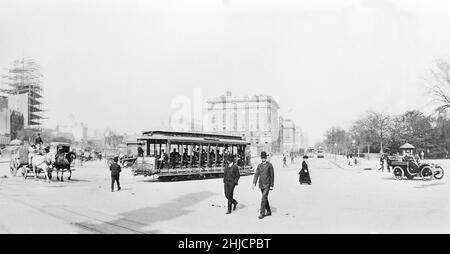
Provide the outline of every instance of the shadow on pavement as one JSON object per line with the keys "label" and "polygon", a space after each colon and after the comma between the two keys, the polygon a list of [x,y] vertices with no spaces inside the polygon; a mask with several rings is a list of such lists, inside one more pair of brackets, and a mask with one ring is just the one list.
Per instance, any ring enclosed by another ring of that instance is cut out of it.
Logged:
{"label": "shadow on pavement", "polygon": [[114,220],[94,225],[87,223],[89,222],[82,223],[78,223],[78,225],[84,227],[87,225],[95,231],[99,233],[158,233],[160,231],[144,229],[150,225],[162,221],[168,221],[178,217],[192,213],[192,210],[186,208],[195,205],[195,204],[216,194],[211,192],[203,191],[201,192],[185,194],[169,202],[157,207],[148,207],[142,208],[119,214],[119,219]]}
{"label": "shadow on pavement", "polygon": [[429,184],[426,184],[414,187],[417,188],[423,188],[435,186],[442,185],[445,183],[433,183]]}
{"label": "shadow on pavement", "polygon": [[80,179],[75,179],[67,180],[65,177],[64,182],[92,182],[90,180]]}

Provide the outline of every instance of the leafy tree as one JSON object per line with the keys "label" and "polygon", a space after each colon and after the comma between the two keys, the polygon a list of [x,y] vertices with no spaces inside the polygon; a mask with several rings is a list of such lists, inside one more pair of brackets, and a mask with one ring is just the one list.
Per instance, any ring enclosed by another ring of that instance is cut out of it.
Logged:
{"label": "leafy tree", "polygon": [[436,117],[433,122],[433,128],[431,136],[431,142],[430,140],[431,146],[426,149],[427,157],[434,158],[446,158],[450,149],[450,120],[444,112]]}
{"label": "leafy tree", "polygon": [[357,143],[358,147],[359,146],[367,147],[367,152],[370,153],[371,147],[375,144],[379,145],[379,151],[383,152],[383,144],[388,140],[389,134],[390,120],[390,116],[372,111],[369,111],[365,116],[357,120],[353,125],[350,130],[352,137]]}
{"label": "leafy tree", "polygon": [[105,137],[105,141],[106,145],[110,146],[111,147],[116,147],[123,142],[124,138],[124,136],[115,134],[110,134]]}
{"label": "leafy tree", "polygon": [[357,120],[353,125],[351,128],[350,132],[358,147],[368,147],[367,152],[370,153],[370,147],[376,140],[375,136],[376,136],[373,130],[373,128],[371,128],[370,123],[367,117],[366,118],[362,118]]}
{"label": "leafy tree", "polygon": [[342,128],[338,127],[332,127],[331,129],[326,132],[325,137],[324,143],[335,152],[343,153],[341,152],[346,151],[351,147],[351,140],[350,135],[347,131]]}

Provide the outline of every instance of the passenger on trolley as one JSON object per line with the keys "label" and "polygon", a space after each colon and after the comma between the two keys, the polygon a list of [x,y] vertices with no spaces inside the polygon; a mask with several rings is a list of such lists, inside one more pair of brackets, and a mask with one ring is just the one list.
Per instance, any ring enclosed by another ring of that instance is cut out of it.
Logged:
{"label": "passenger on trolley", "polygon": [[213,164],[214,166],[215,160],[215,154],[213,149],[210,149],[209,158],[209,162],[208,167],[212,167]]}
{"label": "passenger on trolley", "polygon": [[186,148],[184,149],[183,158],[182,156],[183,160],[182,166],[184,167],[188,166],[190,162],[189,161],[188,149]]}
{"label": "passenger on trolley", "polygon": [[163,148],[161,151],[161,154],[159,155],[158,164],[158,169],[163,169],[165,165],[167,160],[167,156]]}
{"label": "passenger on trolley", "polygon": [[172,152],[170,154],[170,162],[173,169],[176,168],[177,164],[179,164],[178,159],[179,161],[179,155],[175,148],[174,148]]}
{"label": "passenger on trolley", "polygon": [[206,149],[202,149],[201,158],[201,167],[204,168],[206,166],[207,154],[205,150]]}

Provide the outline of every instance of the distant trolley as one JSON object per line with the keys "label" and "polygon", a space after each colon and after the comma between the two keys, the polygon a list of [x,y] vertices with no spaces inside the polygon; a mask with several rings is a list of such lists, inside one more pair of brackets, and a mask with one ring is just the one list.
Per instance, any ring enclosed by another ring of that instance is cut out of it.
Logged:
{"label": "distant trolley", "polygon": [[250,143],[246,141],[240,136],[227,135],[196,132],[149,131],[145,131],[137,140],[144,150],[144,157],[137,157],[136,161],[132,166],[133,175],[155,176],[160,180],[174,180],[195,179],[211,177],[222,177],[225,163],[233,156],[239,156],[238,164],[241,175],[246,175],[254,173],[251,161]]}

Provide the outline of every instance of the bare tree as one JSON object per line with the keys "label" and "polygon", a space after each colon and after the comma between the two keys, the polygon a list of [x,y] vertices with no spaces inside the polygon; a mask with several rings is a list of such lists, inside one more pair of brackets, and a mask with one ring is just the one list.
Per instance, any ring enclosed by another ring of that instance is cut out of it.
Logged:
{"label": "bare tree", "polygon": [[433,100],[437,105],[436,111],[441,112],[445,111],[446,109],[450,108],[450,63],[446,60],[440,59],[436,61],[435,67],[430,70],[430,76],[427,80],[427,87],[429,91],[433,98]]}
{"label": "bare tree", "polygon": [[390,116],[385,114],[372,111],[370,111],[368,116],[369,126],[370,124],[371,128],[376,135],[376,139],[380,144],[380,153],[383,153],[383,144],[386,140],[388,135],[390,122],[391,120]]}

